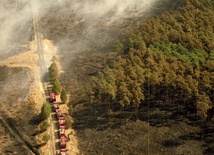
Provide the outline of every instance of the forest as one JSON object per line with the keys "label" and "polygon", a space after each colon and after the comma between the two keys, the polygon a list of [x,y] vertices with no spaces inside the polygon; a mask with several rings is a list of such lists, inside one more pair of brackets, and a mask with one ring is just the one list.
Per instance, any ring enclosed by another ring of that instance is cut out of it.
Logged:
{"label": "forest", "polygon": [[149,107],[149,109],[153,108],[158,105],[168,105],[176,107],[178,110],[184,108],[194,113],[203,120],[210,120],[214,109],[214,21],[214,0],[188,0],[177,10],[164,13],[158,16],[151,17],[140,25],[133,29],[126,39],[115,43],[115,52],[117,52],[117,58],[110,63],[95,75],[91,76],[91,86],[86,90],[89,97],[90,104],[107,104],[111,107],[118,106],[122,109],[131,109],[135,117],[139,118],[139,112],[141,108]]}

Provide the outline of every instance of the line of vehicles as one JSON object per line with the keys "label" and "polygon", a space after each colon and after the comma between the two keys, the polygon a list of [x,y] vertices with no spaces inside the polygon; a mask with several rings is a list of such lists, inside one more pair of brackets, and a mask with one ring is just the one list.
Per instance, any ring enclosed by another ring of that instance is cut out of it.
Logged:
{"label": "line of vehicles", "polygon": [[59,123],[58,127],[59,131],[60,149],[60,153],[58,154],[62,155],[66,155],[66,153],[68,150],[66,148],[66,143],[69,139],[70,138],[66,136],[65,133],[66,128],[65,121],[65,116],[63,116],[63,114],[59,107],[59,102],[56,101],[56,94],[52,92],[51,92],[49,97],[51,105],[52,103],[53,105],[53,109],[55,113],[56,111],[56,116]]}

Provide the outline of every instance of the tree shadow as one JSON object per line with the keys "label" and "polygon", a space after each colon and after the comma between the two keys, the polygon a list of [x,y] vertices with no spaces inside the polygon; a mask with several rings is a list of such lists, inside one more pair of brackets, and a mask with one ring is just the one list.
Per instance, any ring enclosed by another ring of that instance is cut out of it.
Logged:
{"label": "tree shadow", "polygon": [[130,114],[130,112],[120,110],[118,113],[117,109],[119,107],[111,107],[111,110],[109,110],[109,104],[105,104],[99,105],[93,104],[95,105],[83,105],[82,109],[77,111],[74,111],[73,114],[74,122],[72,125],[73,128],[78,129],[94,129],[100,131],[107,130],[105,129],[111,128],[115,128],[119,127],[124,124],[125,124],[125,120],[128,118],[131,119]]}
{"label": "tree shadow", "polygon": [[200,121],[200,131],[196,132],[192,132],[187,134],[185,134],[179,137],[182,140],[190,140],[201,141],[205,143],[201,146],[204,148],[204,154],[208,155],[212,155],[214,152],[214,148],[213,150],[214,146],[214,120],[212,121],[208,121],[210,122],[204,121],[206,122]]}
{"label": "tree shadow", "polygon": [[209,155],[213,155],[214,153],[214,145],[211,146],[206,148],[204,152],[204,154]]}
{"label": "tree shadow", "polygon": [[174,139],[172,140],[167,140],[163,141],[163,146],[168,147],[176,147],[185,143],[181,140],[179,139]]}
{"label": "tree shadow", "polygon": [[[77,110],[79,111],[73,113],[74,118],[75,120],[72,126],[76,129],[88,129],[86,128],[94,129],[102,127],[100,126],[104,127],[103,123],[104,124],[107,123],[106,118],[104,119],[99,119],[101,120],[97,119],[97,118],[103,114],[99,114],[105,111],[101,109],[101,111],[97,109],[100,109],[96,106],[91,106],[90,108],[86,108],[84,107],[85,108],[81,110]],[[87,105],[85,106],[87,107]]]}
{"label": "tree shadow", "polygon": [[199,140],[200,142],[201,138],[201,133],[193,132],[180,136],[181,141],[182,140]]}
{"label": "tree shadow", "polygon": [[32,125],[39,125],[41,122],[40,114],[39,114],[35,116],[30,120],[29,119],[29,124]]}
{"label": "tree shadow", "polygon": [[[144,122],[150,123],[150,126],[157,127],[169,127],[175,124],[179,124],[181,122],[185,123],[190,126],[197,127],[201,129],[196,132],[192,132],[184,134],[175,139],[166,140],[161,143],[165,147],[175,147],[183,144],[187,141],[190,140],[203,142],[207,145],[202,146],[206,154],[212,154],[213,150],[212,148],[214,144],[214,125],[210,122],[203,125],[203,121],[197,116],[194,109],[190,111],[184,106],[179,106],[179,110],[175,105],[162,104],[160,105],[155,105],[152,109],[146,105],[142,105],[139,109],[139,119]],[[77,110],[73,113],[74,122],[71,126],[76,130],[93,129],[97,131],[101,131],[109,129],[114,129],[119,128],[126,123],[131,121],[135,121],[136,119],[133,107],[120,108],[117,106],[112,106],[112,104],[110,109],[108,104],[101,104],[103,105],[96,104],[90,105],[82,104],[82,107]]]}
{"label": "tree shadow", "polygon": [[151,126],[160,127],[166,126],[170,126],[174,124],[178,124],[180,122],[184,122],[192,126],[196,126],[200,125],[201,120],[200,117],[196,115],[196,109],[192,109],[190,110],[185,106],[187,105],[182,105],[170,104],[166,102],[160,101],[158,103],[156,102],[145,103],[141,105],[143,107],[140,107],[140,120],[148,122]]}
{"label": "tree shadow", "polygon": [[174,104],[168,105],[170,104],[164,103],[166,104],[157,104],[152,108],[145,104],[140,105],[138,113],[138,118],[136,118],[136,117],[133,106],[129,106],[125,108],[121,108],[120,106],[116,105],[111,105],[111,108],[109,108],[109,104],[105,103],[101,104],[91,104],[93,105],[82,104],[82,107],[76,111],[74,110],[73,116],[74,120],[73,127],[77,129],[83,129],[88,128],[100,130],[104,130],[110,128],[116,128],[122,125],[126,124],[127,121],[135,121],[138,119],[142,121],[148,122],[151,126],[158,127],[170,126],[174,124],[178,124],[180,122],[184,122],[188,123],[188,125],[196,126],[200,125],[200,118],[196,116],[194,112],[190,113],[185,107],[186,106],[180,106],[178,110]]}

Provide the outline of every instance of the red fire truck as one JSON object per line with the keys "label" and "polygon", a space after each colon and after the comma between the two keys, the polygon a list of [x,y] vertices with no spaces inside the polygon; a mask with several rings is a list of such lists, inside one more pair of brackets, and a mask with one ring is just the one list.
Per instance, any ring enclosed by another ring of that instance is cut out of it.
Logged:
{"label": "red fire truck", "polygon": [[66,148],[66,144],[67,138],[64,134],[60,136],[60,148],[63,149],[61,148]]}
{"label": "red fire truck", "polygon": [[49,98],[50,96],[50,102],[52,103],[56,101],[56,94],[53,92],[51,92]]}

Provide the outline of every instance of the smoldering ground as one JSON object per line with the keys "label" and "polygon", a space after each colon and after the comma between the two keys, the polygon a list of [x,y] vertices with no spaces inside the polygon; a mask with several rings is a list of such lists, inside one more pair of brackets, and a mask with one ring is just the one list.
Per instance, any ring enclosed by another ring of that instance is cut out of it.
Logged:
{"label": "smoldering ground", "polygon": [[90,1],[84,0],[74,0],[70,1],[60,0],[56,0],[54,4],[51,4],[52,1],[46,1],[45,7],[49,9],[46,9],[41,10],[43,15],[42,21],[43,29],[49,39],[54,40],[56,46],[61,48],[57,51],[61,54],[70,54],[91,51],[95,51],[99,48],[104,46],[113,45],[113,43],[123,35],[126,30],[133,25],[136,25],[138,21],[144,20],[146,16],[150,14],[150,12],[154,5],[158,0],[116,0],[118,1],[110,0],[94,0]]}
{"label": "smoldering ground", "polygon": [[[75,15],[78,19],[73,23],[69,24],[83,24],[84,28],[82,32],[87,32],[87,36],[79,39],[81,40],[89,37],[91,41],[97,33],[96,26],[97,23],[104,22],[107,24],[112,23],[120,19],[129,17],[134,18],[145,15],[145,12],[149,12],[147,11],[150,10],[157,0],[99,0],[90,0],[92,1],[84,0],[45,0],[47,1],[38,0],[39,14],[41,19],[50,9],[54,8],[58,8],[55,16],[63,16],[68,13],[70,16]],[[7,54],[16,54],[22,51],[22,47],[26,47],[29,42],[33,39],[32,11],[32,0],[1,0],[0,5],[0,57],[4,56]],[[57,41],[61,42],[65,39],[67,39],[66,37],[62,37],[62,39]]]}
{"label": "smoldering ground", "polygon": [[6,1],[6,0],[0,2],[0,56],[1,58],[7,55],[8,54],[16,53],[20,51],[29,41],[31,34],[31,29],[32,27],[30,22],[32,17],[31,14],[30,3],[24,0],[22,4],[20,4],[20,5],[15,2],[17,1]]}

